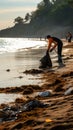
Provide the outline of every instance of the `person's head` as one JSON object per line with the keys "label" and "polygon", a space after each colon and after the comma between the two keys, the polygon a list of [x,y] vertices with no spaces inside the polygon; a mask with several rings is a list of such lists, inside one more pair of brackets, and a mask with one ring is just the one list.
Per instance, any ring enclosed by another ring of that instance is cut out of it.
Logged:
{"label": "person's head", "polygon": [[46,36],[47,40],[48,39],[52,37],[49,35]]}
{"label": "person's head", "polygon": [[71,34],[71,32],[68,32],[68,34]]}

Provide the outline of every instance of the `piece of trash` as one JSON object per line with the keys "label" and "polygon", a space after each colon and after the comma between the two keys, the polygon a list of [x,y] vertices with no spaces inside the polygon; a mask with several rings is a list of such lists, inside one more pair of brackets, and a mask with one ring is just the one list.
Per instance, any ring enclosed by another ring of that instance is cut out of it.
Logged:
{"label": "piece of trash", "polygon": [[9,69],[5,70],[8,72],[11,70]]}
{"label": "piece of trash", "polygon": [[36,100],[32,100],[27,103],[22,107],[22,111],[29,111],[34,109],[35,108],[41,108],[49,106],[47,105],[49,104],[45,104],[40,101]]}
{"label": "piece of trash", "polygon": [[65,92],[64,95],[68,95],[73,93],[73,87],[70,87],[72,88],[68,88]]}
{"label": "piece of trash", "polygon": [[50,119],[47,119],[44,121],[48,123],[54,121]]}
{"label": "piece of trash", "polygon": [[52,95],[52,90],[48,90],[50,91],[39,92],[39,95],[38,96],[44,97],[48,97]]}
{"label": "piece of trash", "polygon": [[48,50],[46,53],[40,60],[41,63],[39,67],[41,69],[48,67],[52,67],[52,64],[50,56],[48,52]]}

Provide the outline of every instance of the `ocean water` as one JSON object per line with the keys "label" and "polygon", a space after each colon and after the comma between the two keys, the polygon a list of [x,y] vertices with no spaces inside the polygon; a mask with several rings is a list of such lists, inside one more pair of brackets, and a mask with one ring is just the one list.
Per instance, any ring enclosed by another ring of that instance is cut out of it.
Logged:
{"label": "ocean water", "polygon": [[[34,69],[38,69],[40,64],[40,60],[43,55],[45,54],[46,48],[47,43],[43,40],[41,41],[38,39],[33,39],[17,38],[0,38],[0,76],[1,74],[0,79],[0,88],[11,87],[16,86],[20,87],[18,86],[25,85],[34,84],[39,83],[37,82],[41,80],[36,80],[40,76],[34,75],[36,76],[31,75],[27,75],[22,73],[23,72],[26,70]],[[10,72],[5,71],[8,69],[10,69]],[[19,78],[20,76],[24,77],[20,79]]]}
{"label": "ocean water", "polygon": [[39,48],[45,45],[46,45],[46,44],[45,40],[40,41],[39,39],[35,40],[37,39],[33,39],[21,38],[0,38],[0,54],[8,52],[15,52],[19,49],[23,49],[24,48],[26,50],[31,48],[35,48],[33,49],[38,48]]}
{"label": "ocean water", "polygon": [[[47,43],[44,40],[40,41],[40,39],[34,39],[18,38],[0,38],[0,88],[13,87],[17,87],[15,86],[20,87],[22,85],[28,85],[33,84],[33,85],[37,84],[41,84],[42,82],[40,78],[40,75],[28,75],[22,73],[26,70],[34,69],[38,69],[39,67],[40,61],[39,63],[40,58],[44,55],[46,48]],[[18,95],[14,94],[13,95],[7,94],[0,94],[0,100],[1,98],[0,104],[2,103],[6,103],[14,101],[18,96],[21,97],[17,94]],[[5,70],[10,69],[10,71],[8,72]],[[18,78],[21,76],[22,76],[22,78]]]}
{"label": "ocean water", "polygon": [[[36,84],[40,85],[44,82],[41,79],[41,77],[40,73],[39,75],[33,75],[27,74],[27,75],[23,73],[26,70],[35,69],[39,69],[40,61],[40,60],[44,55],[46,51],[47,47],[47,43],[44,39],[42,40],[38,39],[34,39],[18,38],[0,38],[0,88],[13,87],[20,87],[22,85],[36,85]],[[18,94],[17,97],[15,94],[11,96],[11,95],[0,94],[0,98],[2,102],[0,102],[0,103],[4,102],[2,103],[13,101],[16,97],[17,98]],[[10,69],[9,73],[8,71],[7,73],[7,69]],[[23,78],[18,78],[21,76]],[[11,98],[14,97],[15,97],[15,98]],[[54,57],[53,58],[54,60]]]}

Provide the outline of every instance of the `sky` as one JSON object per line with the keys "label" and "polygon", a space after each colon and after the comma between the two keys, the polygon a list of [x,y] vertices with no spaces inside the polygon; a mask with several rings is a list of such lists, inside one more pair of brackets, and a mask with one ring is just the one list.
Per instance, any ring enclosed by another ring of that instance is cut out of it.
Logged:
{"label": "sky", "polygon": [[23,18],[25,18],[25,14],[27,13],[31,13],[31,12],[36,10],[37,4],[41,2],[43,0],[0,0],[0,30],[10,27],[14,26],[14,19],[18,17],[19,16]]}

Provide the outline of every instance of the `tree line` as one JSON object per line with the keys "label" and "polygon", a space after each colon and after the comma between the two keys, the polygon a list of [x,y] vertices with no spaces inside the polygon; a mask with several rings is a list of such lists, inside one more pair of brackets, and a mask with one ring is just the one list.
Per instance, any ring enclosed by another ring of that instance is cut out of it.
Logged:
{"label": "tree line", "polygon": [[16,17],[13,22],[16,24],[13,27],[5,29],[0,31],[0,36],[7,37],[43,37],[47,34],[49,34],[49,33],[53,35],[53,34],[56,35],[61,36],[66,30],[66,32],[69,31],[73,30],[73,0],[52,0],[52,2],[49,1],[51,0],[42,0],[41,2],[37,4],[37,7],[35,11],[30,12],[26,13],[25,17],[23,18],[20,16]]}
{"label": "tree line", "polygon": [[[65,11],[67,7],[70,8],[72,8],[73,6],[73,0],[52,0],[52,2],[49,1],[51,0],[45,0],[41,1],[37,6],[37,9],[35,11],[28,13],[27,12],[24,18],[23,18],[20,16],[18,16],[18,17],[14,19],[14,23],[17,24],[23,24],[28,22],[32,22],[30,23],[38,21],[42,18],[44,22],[46,18],[47,21],[48,17],[50,19],[51,17],[51,21],[55,19],[55,15],[59,16],[58,15],[59,13],[61,14],[63,19],[63,16],[65,16],[66,12]],[[64,14],[62,15],[61,13],[62,12],[64,11]],[[57,16],[57,20],[56,20],[57,22],[58,18]]]}

